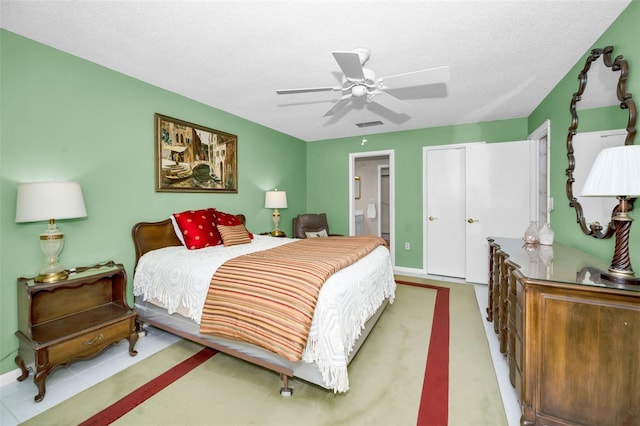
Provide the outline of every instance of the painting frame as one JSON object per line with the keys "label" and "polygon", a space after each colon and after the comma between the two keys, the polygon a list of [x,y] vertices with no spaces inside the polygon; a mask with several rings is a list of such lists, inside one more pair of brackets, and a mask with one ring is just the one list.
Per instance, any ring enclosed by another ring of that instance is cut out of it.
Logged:
{"label": "painting frame", "polygon": [[155,130],[154,135],[155,192],[205,192],[238,193],[237,153],[238,139],[236,135],[161,114],[155,112],[154,117]]}

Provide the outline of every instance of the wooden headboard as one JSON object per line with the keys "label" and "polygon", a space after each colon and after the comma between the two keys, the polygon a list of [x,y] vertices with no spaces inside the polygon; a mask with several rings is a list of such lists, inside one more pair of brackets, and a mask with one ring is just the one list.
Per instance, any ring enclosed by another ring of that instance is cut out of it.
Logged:
{"label": "wooden headboard", "polygon": [[[136,267],[141,256],[150,251],[161,248],[181,245],[180,241],[175,234],[171,219],[167,219],[159,222],[141,222],[134,225],[132,229],[132,236],[134,244],[136,257],[135,262]],[[236,215],[244,225],[246,222],[246,217],[241,213]]]}

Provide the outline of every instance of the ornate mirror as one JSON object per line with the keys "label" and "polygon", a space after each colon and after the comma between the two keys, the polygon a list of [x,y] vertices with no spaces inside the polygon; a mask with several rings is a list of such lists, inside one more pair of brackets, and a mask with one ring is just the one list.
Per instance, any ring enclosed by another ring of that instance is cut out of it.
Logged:
{"label": "ornate mirror", "polygon": [[[584,67],[578,76],[579,84],[578,91],[574,93],[570,104],[571,120],[566,144],[568,161],[566,191],[570,206],[576,209],[577,221],[584,233],[600,239],[610,237],[616,232],[611,217],[618,208],[618,204],[614,198],[594,198],[580,197],[581,190],[594,158],[601,149],[616,144],[633,144],[636,133],[636,107],[631,94],[627,93],[628,64],[622,55],[612,58],[614,47],[608,46],[603,49],[593,49],[587,58]],[[627,128],[620,132],[600,132],[591,140],[607,141],[586,149],[584,144],[577,141],[583,134],[578,135],[578,112],[586,119],[595,116],[588,111],[594,111],[598,107],[597,114],[609,114],[613,108],[615,114],[619,114],[621,110],[628,110]],[[610,107],[619,104],[619,109]],[[610,138],[617,135],[618,139]]]}

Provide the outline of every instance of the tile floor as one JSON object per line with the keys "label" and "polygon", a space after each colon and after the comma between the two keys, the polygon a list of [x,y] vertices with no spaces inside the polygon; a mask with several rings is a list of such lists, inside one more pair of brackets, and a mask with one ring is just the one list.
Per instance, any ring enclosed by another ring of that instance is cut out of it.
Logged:
{"label": "tile floor", "polygon": [[[54,371],[46,380],[46,391],[45,398],[39,403],[34,402],[34,397],[37,393],[37,389],[33,382],[33,373],[23,382],[9,381],[0,388],[0,426],[11,426],[16,425],[44,411],[124,369],[169,346],[181,338],[150,327],[146,336],[139,339],[136,344],[137,356],[131,357],[128,353],[128,344],[125,340],[119,344],[109,348],[99,356],[90,360],[73,362],[68,368],[61,368]],[[14,377],[19,377],[19,370],[15,371]]]}
{"label": "tile floor", "polygon": [[[33,382],[33,374],[24,382],[14,381],[10,376],[18,376],[20,372],[8,373],[2,376],[4,385],[0,386],[0,426],[14,426],[36,415],[126,368],[136,363],[176,342],[179,338],[160,330],[149,328],[147,336],[139,339],[136,345],[139,354],[133,358],[128,355],[128,346],[125,342],[110,348],[97,358],[73,363],[68,367],[57,370],[46,380],[46,396],[42,402],[36,403],[33,399],[37,392]],[[485,328],[508,420],[510,426],[519,425],[520,412],[515,392],[509,381],[508,367],[505,358],[499,351],[499,344],[491,323],[484,320]],[[479,307],[483,320],[486,316],[485,311],[487,304],[487,285],[474,285]]]}

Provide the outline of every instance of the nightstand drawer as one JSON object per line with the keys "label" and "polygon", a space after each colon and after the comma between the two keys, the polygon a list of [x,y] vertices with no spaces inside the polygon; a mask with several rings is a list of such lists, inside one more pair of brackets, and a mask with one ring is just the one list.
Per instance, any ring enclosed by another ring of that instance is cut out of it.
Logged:
{"label": "nightstand drawer", "polygon": [[48,359],[49,363],[54,364],[64,363],[71,359],[89,356],[99,351],[107,345],[129,337],[134,326],[132,323],[133,318],[127,318],[116,323],[87,333],[67,341],[56,344],[48,348]]}

